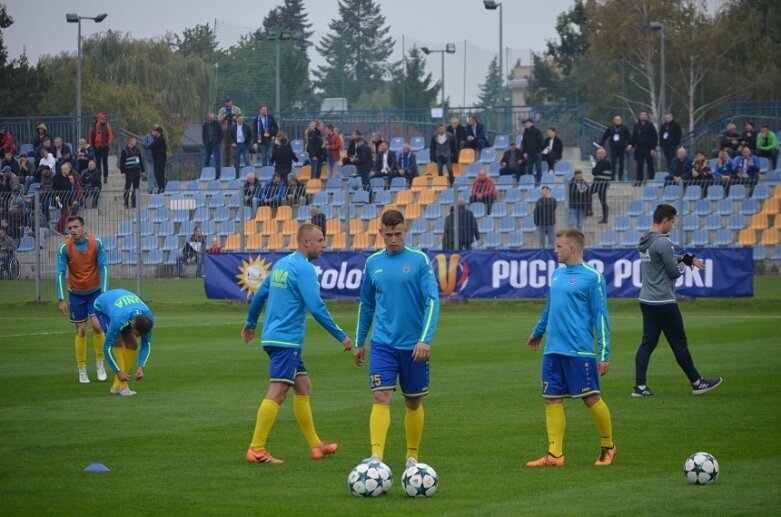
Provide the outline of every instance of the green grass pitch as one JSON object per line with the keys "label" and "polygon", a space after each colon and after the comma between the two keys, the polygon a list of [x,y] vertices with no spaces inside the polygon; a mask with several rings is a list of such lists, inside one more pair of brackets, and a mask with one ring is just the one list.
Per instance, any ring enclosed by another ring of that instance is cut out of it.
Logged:
{"label": "green grass pitch", "polygon": [[[590,415],[579,401],[566,402],[565,469],[527,469],[523,463],[544,453],[546,446],[543,406],[539,391],[540,354],[528,350],[524,343],[542,308],[542,301],[478,301],[443,306],[432,355],[431,394],[426,400],[426,426],[420,459],[434,466],[440,477],[440,491],[430,500],[409,500],[399,487],[404,459],[403,404],[398,398],[393,402],[391,431],[385,459],[396,477],[390,494],[372,501],[349,495],[345,480],[352,467],[369,454],[368,417],[371,404],[366,367],[357,368],[338,344],[310,319],[305,356],[314,386],[313,409],[320,437],[341,444],[336,456],[313,463],[292,414],[292,399],[284,405],[269,440],[270,451],[287,461],[281,466],[253,465],[244,461],[259,402],[266,389],[267,360],[258,344],[244,345],[239,337],[247,305],[178,300],[181,287],[149,301],[158,322],[145,380],[131,384],[139,394],[129,399],[108,396],[109,383],[96,383],[91,342],[88,362],[92,384],[78,385],[73,353],[73,330],[52,304],[0,304],[0,514],[5,515],[372,515],[501,515],[537,514],[662,515],[770,514],[781,505],[779,434],[781,427],[781,348],[781,278],[757,277],[754,299],[702,300],[681,304],[695,362],[704,375],[723,375],[725,384],[713,393],[695,398],[664,340],[652,358],[648,382],[657,395],[649,399],[631,399],[635,351],[640,339],[641,315],[634,300],[610,300],[613,352],[610,374],[603,378],[602,393],[612,412],[618,455],[612,468],[593,467],[600,443]],[[692,486],[681,472],[686,456],[701,449],[716,455],[722,472],[714,486]],[[356,305],[331,303],[335,318],[345,329],[354,329]],[[112,471],[100,474],[82,472],[93,461],[107,465]]]}

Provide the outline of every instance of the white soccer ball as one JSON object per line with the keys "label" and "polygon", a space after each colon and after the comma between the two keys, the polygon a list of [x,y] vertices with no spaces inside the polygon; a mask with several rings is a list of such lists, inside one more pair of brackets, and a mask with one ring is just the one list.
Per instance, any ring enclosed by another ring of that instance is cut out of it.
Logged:
{"label": "white soccer ball", "polygon": [[719,465],[716,459],[710,454],[706,452],[696,452],[687,459],[684,465],[684,473],[688,481],[693,484],[701,485],[713,483],[717,480],[719,473]]}
{"label": "white soccer ball", "polygon": [[350,473],[348,477],[348,488],[353,495],[360,497],[377,497],[387,492],[391,488],[393,480],[392,472],[388,466],[381,462],[362,462],[355,467]]}
{"label": "white soccer ball", "polygon": [[430,466],[424,463],[418,463],[405,470],[402,479],[403,488],[406,494],[411,497],[431,497],[437,491],[438,485],[438,477],[436,471]]}

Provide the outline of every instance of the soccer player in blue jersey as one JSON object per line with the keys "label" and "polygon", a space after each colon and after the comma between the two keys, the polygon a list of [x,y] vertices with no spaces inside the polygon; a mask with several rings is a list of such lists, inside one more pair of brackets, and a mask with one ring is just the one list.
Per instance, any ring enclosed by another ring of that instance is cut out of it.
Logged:
{"label": "soccer player in blue jersey", "polygon": [[[93,304],[96,298],[108,289],[109,273],[107,255],[101,240],[85,232],[85,220],[80,216],[71,216],[65,221],[69,235],[58,251],[56,270],[56,286],[59,303],[58,309],[75,324],[75,352],[80,384],[90,383],[86,368],[87,344],[87,321],[90,320],[93,331],[93,344],[96,356],[96,369],[99,382],[107,379],[103,357],[104,335],[99,322],[95,316]],[[68,300],[64,299],[67,287]]]}
{"label": "soccer player in blue jersey", "polygon": [[154,319],[149,308],[135,293],[122,289],[114,289],[98,296],[94,303],[95,314],[106,336],[104,344],[104,353],[109,365],[115,374],[115,380],[110,391],[111,395],[132,396],[136,394],[127,384],[129,372],[139,346],[137,339],[141,338],[137,369],[135,375],[136,380],[142,379],[151,348],[152,330]]}
{"label": "soccer player in blue jersey", "polygon": [[258,410],[255,429],[250,446],[245,456],[248,462],[275,464],[284,462],[269,453],[266,448],[267,439],[282,404],[290,387],[294,390],[294,416],[310,448],[310,457],[316,460],[336,452],[338,445],[320,440],[315,430],[310,403],[312,387],[302,358],[303,342],[306,331],[306,314],[308,309],[317,321],[335,338],[342,343],[345,351],[352,349],[352,341],[334,321],[321,297],[315,268],[310,261],[319,258],[325,246],[325,241],[322,231],[315,225],[307,223],[300,226],[297,236],[298,249],[275,263],[255,294],[242,333],[243,342],[248,343],[253,339],[260,314],[264,306],[267,306],[260,343],[270,359],[269,372],[269,388]]}
{"label": "soccer player in blue jersey", "polygon": [[[600,273],[583,261],[584,235],[578,229],[567,228],[557,231],[555,252],[562,266],[553,272],[548,302],[528,341],[528,346],[533,350],[538,350],[544,333],[548,333],[542,364],[542,388],[546,413],[546,425],[549,443],[548,451],[545,456],[526,464],[530,467],[564,467],[563,443],[565,416],[562,402],[564,398],[581,398],[590,410],[601,437],[601,449],[595,465],[606,466],[612,463],[616,450],[613,440],[610,411],[600,395],[599,377],[609,371],[610,335],[605,279]],[[593,339],[595,333],[599,351],[595,355]]]}
{"label": "soccer player in blue jersey", "polygon": [[373,324],[369,362],[369,382],[374,398],[370,419],[371,461],[382,460],[390,423],[390,403],[398,381],[406,404],[405,424],[407,448],[407,467],[417,463],[424,424],[424,413],[422,398],[429,393],[429,363],[430,347],[437,325],[439,310],[439,291],[428,256],[424,253],[405,245],[406,224],[403,215],[397,210],[389,210],[382,214],[380,232],[386,247],[367,258],[361,289],[355,347],[352,351],[357,365],[363,364],[367,337],[370,328]]}

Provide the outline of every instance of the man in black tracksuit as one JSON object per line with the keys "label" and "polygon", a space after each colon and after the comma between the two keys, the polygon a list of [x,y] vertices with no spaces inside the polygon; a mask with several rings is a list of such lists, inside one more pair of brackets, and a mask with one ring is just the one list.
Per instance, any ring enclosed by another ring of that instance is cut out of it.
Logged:
{"label": "man in black tracksuit", "polygon": [[622,116],[616,115],[613,120],[613,124],[606,128],[599,144],[603,147],[607,146],[610,151],[610,161],[613,167],[612,170],[613,180],[622,181],[624,174],[624,169],[625,157],[631,138],[630,132],[627,127],[623,125]]}
{"label": "man in black tracksuit", "polygon": [[144,162],[140,151],[137,146],[137,139],[132,136],[128,138],[126,147],[121,151],[119,161],[119,169],[125,181],[123,200],[125,208],[136,208],[136,192],[140,185],[141,174],[145,172]]}
{"label": "man in black tracksuit", "polygon": [[652,180],[655,173],[654,162],[658,140],[657,132],[653,124],[649,122],[647,112],[640,112],[638,121],[634,127],[628,151],[635,151],[634,156],[637,163],[637,171],[634,186],[641,186],[644,179],[644,165],[648,164],[648,178]]}
{"label": "man in black tracksuit", "polygon": [[682,138],[682,129],[671,113],[667,113],[664,117],[664,122],[660,128],[659,133],[659,143],[666,160],[667,166],[669,171],[671,162],[675,158],[677,150],[680,146]]}
{"label": "man in black tracksuit", "polygon": [[676,279],[683,274],[681,264],[704,270],[704,263],[689,253],[679,256],[675,255],[673,244],[669,237],[677,212],[673,205],[661,204],[656,207],[653,216],[653,223],[649,231],[642,236],[638,248],[641,262],[642,284],[639,297],[640,306],[643,317],[643,333],[642,342],[636,354],[636,383],[632,393],[632,397],[645,397],[653,395],[646,383],[646,375],[651,354],[657,346],[660,335],[663,332],[675,356],[676,360],[690,381],[693,395],[700,395],[712,390],[721,384],[722,378],[702,378],[695,367],[689,350],[681,314],[674,291]]}

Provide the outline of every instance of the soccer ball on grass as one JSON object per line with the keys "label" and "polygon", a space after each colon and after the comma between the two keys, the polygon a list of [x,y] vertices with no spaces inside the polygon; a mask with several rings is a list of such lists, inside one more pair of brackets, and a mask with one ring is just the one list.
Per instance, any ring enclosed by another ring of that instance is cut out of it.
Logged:
{"label": "soccer ball on grass", "polygon": [[690,456],[685,462],[684,467],[684,473],[688,481],[693,484],[701,485],[713,483],[717,480],[719,473],[719,465],[715,457],[706,452],[696,452]]}
{"label": "soccer ball on grass", "polygon": [[350,473],[348,477],[348,488],[353,495],[360,497],[376,497],[384,494],[391,488],[393,480],[392,472],[388,466],[381,462],[362,462],[355,467]]}
{"label": "soccer ball on grass", "polygon": [[418,463],[406,469],[402,477],[402,482],[403,488],[406,494],[411,497],[431,497],[437,491],[438,485],[438,477],[436,471],[430,466],[424,463]]}

